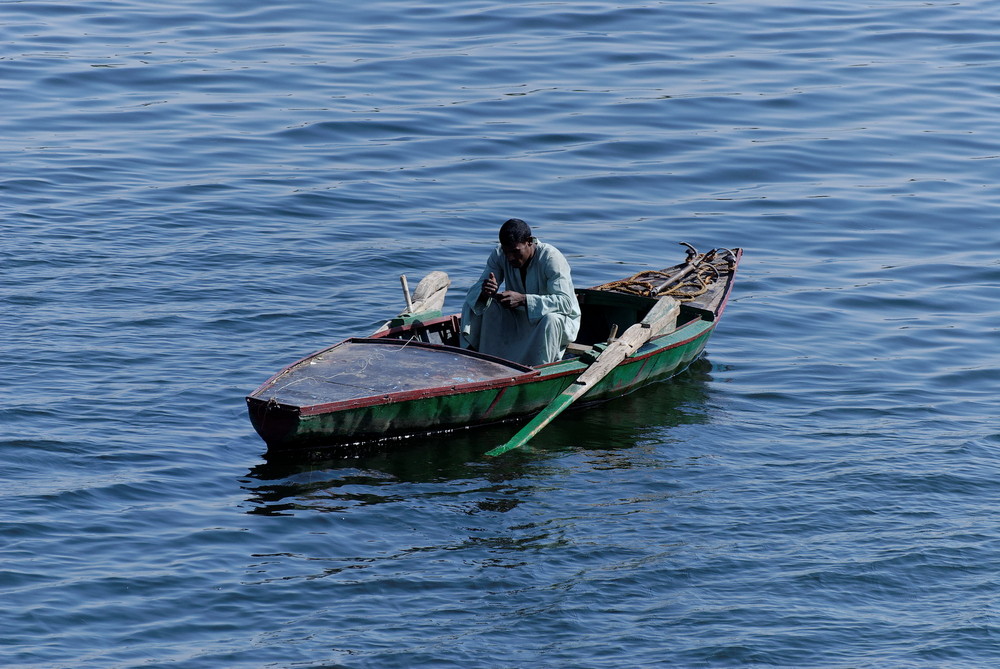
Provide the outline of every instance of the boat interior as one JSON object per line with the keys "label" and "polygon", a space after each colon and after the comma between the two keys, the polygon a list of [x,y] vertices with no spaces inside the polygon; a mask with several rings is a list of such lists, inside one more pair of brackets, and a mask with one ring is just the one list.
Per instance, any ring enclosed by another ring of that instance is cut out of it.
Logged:
{"label": "boat interior", "polygon": [[[568,346],[564,359],[588,354],[595,345],[612,341],[616,336],[643,319],[658,299],[649,295],[673,294],[680,302],[680,310],[675,329],[697,320],[713,322],[722,310],[742,249],[714,249],[704,254],[698,254],[694,247],[682,242],[689,249],[687,262],[661,270],[646,270],[626,279],[587,289],[577,289],[576,293],[581,309],[581,326],[576,340]],[[407,297],[408,310],[376,332],[373,337],[395,339],[460,347],[460,316],[439,316],[450,280],[444,272],[431,272],[419,284],[411,302],[406,286],[405,277],[401,277]]]}
{"label": "boat interior", "polygon": [[[641,321],[656,302],[656,298],[592,289],[578,289],[576,292],[581,310],[581,327],[576,340],[568,346],[564,359],[580,356],[588,352],[595,344],[607,342],[632,325]],[[376,333],[377,337],[400,339],[452,346],[459,346],[460,318],[457,314],[417,322]],[[676,328],[695,320],[714,320],[715,312],[695,305],[682,303]]]}

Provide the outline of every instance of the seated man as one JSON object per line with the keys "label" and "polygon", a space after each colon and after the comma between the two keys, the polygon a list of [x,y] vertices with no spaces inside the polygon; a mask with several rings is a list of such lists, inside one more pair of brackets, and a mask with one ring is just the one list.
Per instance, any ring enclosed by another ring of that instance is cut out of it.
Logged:
{"label": "seated man", "polygon": [[[463,309],[462,320],[463,345],[474,350],[532,366],[553,362],[561,358],[567,346],[577,335],[580,324],[580,310],[571,279],[569,264],[555,247],[535,240],[527,223],[519,219],[510,219],[504,223],[499,232],[500,243],[491,254],[481,278],[468,292]],[[505,285],[505,291],[499,291],[500,283]]]}

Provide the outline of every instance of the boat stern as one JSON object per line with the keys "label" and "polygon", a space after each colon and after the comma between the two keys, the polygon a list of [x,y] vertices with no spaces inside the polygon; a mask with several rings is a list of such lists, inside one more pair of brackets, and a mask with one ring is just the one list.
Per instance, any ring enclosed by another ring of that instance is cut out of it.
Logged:
{"label": "boat stern", "polygon": [[299,407],[279,403],[273,400],[265,400],[251,396],[245,397],[251,423],[255,430],[268,446],[279,445],[297,435],[300,419],[300,411]]}

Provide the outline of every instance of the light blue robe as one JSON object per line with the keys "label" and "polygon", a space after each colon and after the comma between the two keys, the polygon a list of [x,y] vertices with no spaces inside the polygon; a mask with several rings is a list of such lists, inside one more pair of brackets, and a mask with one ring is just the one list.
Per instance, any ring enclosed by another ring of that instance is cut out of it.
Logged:
{"label": "light blue robe", "polygon": [[[562,357],[567,345],[575,339],[580,327],[580,310],[573,286],[568,262],[555,247],[536,241],[535,252],[527,267],[525,280],[523,282],[520,269],[510,266],[499,244],[491,253],[482,276],[469,290],[463,307],[462,320],[463,345],[485,353],[532,366],[557,361]],[[502,292],[508,290],[526,294],[526,306],[511,309],[502,306],[497,298],[482,299],[481,286],[492,271]]]}

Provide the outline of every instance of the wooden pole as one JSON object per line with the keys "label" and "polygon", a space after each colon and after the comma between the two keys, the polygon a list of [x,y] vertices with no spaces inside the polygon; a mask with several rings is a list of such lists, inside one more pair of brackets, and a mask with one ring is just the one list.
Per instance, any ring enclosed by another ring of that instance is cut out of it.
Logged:
{"label": "wooden pole", "polygon": [[405,274],[400,276],[400,279],[406,303],[407,307],[407,311],[412,313],[413,309],[413,305],[411,295],[408,286],[407,280]]}

